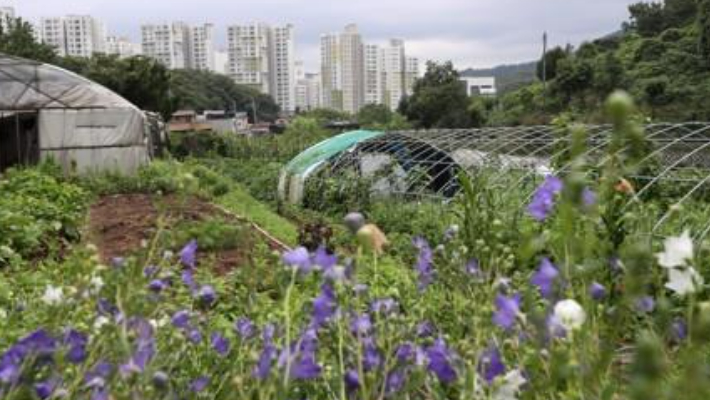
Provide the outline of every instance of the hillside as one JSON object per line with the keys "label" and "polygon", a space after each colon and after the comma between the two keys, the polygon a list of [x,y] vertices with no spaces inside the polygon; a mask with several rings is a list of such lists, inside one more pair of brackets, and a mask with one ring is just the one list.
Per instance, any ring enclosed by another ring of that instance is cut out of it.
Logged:
{"label": "hillside", "polygon": [[577,48],[553,48],[546,54],[548,69],[549,86],[544,92],[541,83],[533,83],[499,98],[499,105],[489,115],[489,124],[504,125],[547,123],[561,113],[568,113],[582,120],[594,122],[602,119],[600,107],[608,94],[617,89],[627,90],[637,99],[645,116],[656,121],[710,120],[710,108],[705,96],[710,89],[710,1],[678,0],[667,0],[663,3],[640,3],[630,6],[630,20],[622,24],[621,32],[584,43]]}

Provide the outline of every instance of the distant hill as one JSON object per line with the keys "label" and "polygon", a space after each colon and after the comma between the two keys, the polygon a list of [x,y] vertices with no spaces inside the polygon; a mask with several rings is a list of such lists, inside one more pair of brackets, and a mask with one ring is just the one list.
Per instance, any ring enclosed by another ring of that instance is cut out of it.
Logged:
{"label": "distant hill", "polygon": [[460,72],[461,76],[466,77],[487,77],[492,76],[496,77],[498,89],[501,94],[515,90],[532,82],[536,79],[536,75],[537,61],[523,63],[497,66],[493,68],[483,69],[467,69]]}

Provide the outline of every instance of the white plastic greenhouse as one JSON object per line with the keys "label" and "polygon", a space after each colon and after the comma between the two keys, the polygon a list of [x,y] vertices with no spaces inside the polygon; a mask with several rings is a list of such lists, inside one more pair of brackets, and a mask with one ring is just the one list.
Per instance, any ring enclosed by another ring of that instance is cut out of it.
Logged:
{"label": "white plastic greenhouse", "polygon": [[32,164],[44,159],[53,158],[67,171],[74,170],[79,172],[98,171],[113,171],[128,174],[134,173],[140,166],[149,162],[151,150],[147,116],[141,110],[119,95],[96,83],[58,67],[33,61],[0,54],[0,171],[14,165]]}

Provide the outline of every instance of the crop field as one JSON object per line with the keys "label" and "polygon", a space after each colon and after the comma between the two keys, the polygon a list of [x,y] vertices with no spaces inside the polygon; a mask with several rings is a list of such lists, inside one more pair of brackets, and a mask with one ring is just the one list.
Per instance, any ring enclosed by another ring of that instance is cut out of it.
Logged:
{"label": "crop field", "polygon": [[275,194],[279,169],[299,152],[329,135],[305,119],[278,138],[229,140],[216,151],[179,150],[180,159],[156,160],[134,177],[111,175],[76,176],[62,174],[54,163],[7,171],[0,179],[0,399],[422,399],[709,399],[710,391],[710,300],[705,282],[710,275],[710,200],[700,191],[691,196],[677,184],[661,184],[651,193],[638,193],[643,184],[633,163],[647,151],[631,102],[620,94],[608,102],[613,138],[602,163],[589,165],[582,131],[569,139],[570,168],[562,173],[533,174],[482,167],[460,179],[461,192],[453,198],[379,198],[320,187],[325,202],[309,209],[282,204]]}

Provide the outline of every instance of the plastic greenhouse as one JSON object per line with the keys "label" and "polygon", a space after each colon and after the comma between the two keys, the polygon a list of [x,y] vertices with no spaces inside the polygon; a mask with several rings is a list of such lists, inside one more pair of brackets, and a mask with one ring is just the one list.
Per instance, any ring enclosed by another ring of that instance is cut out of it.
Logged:
{"label": "plastic greenhouse", "polygon": [[[306,196],[319,196],[326,192],[326,186],[334,184],[350,185],[354,177],[366,180],[371,195],[394,197],[408,201],[425,199],[448,202],[460,192],[460,173],[475,176],[485,172],[489,183],[499,186],[502,191],[523,193],[519,206],[523,207],[546,174],[563,174],[571,168],[571,163],[563,160],[568,151],[569,137],[559,128],[552,126],[533,126],[454,130],[405,131],[392,132],[353,142],[351,146],[308,165],[307,172],[298,176],[303,180],[299,195],[289,197],[290,202],[299,203],[304,197],[302,186],[306,187]],[[677,206],[659,211],[652,231],[657,231],[672,217],[670,210],[689,202],[710,200],[710,123],[685,123],[681,124],[654,124],[645,127],[647,139],[651,147],[647,156],[639,162],[638,175],[632,177],[636,183],[636,199],[657,191],[663,190],[663,202]],[[584,126],[587,133],[588,145],[585,157],[591,165],[602,166],[613,128],[607,125]],[[703,238],[710,234],[710,215],[701,221],[708,224],[693,228]],[[308,150],[294,161],[301,159],[312,150]],[[316,189],[308,193],[309,185]]]}
{"label": "plastic greenhouse", "polygon": [[282,199],[286,199],[292,203],[300,203],[303,196],[304,183],[311,175],[333,158],[363,141],[375,138],[383,134],[383,132],[359,130],[345,133],[321,142],[304,151],[290,162],[282,171],[279,182],[279,195]]}
{"label": "plastic greenhouse", "polygon": [[0,54],[0,171],[17,164],[32,164],[47,158],[53,158],[62,165],[65,170],[75,169],[80,172],[110,170],[125,173],[132,173],[150,160],[150,139],[148,119],[142,111],[126,100],[103,86],[55,66]]}

